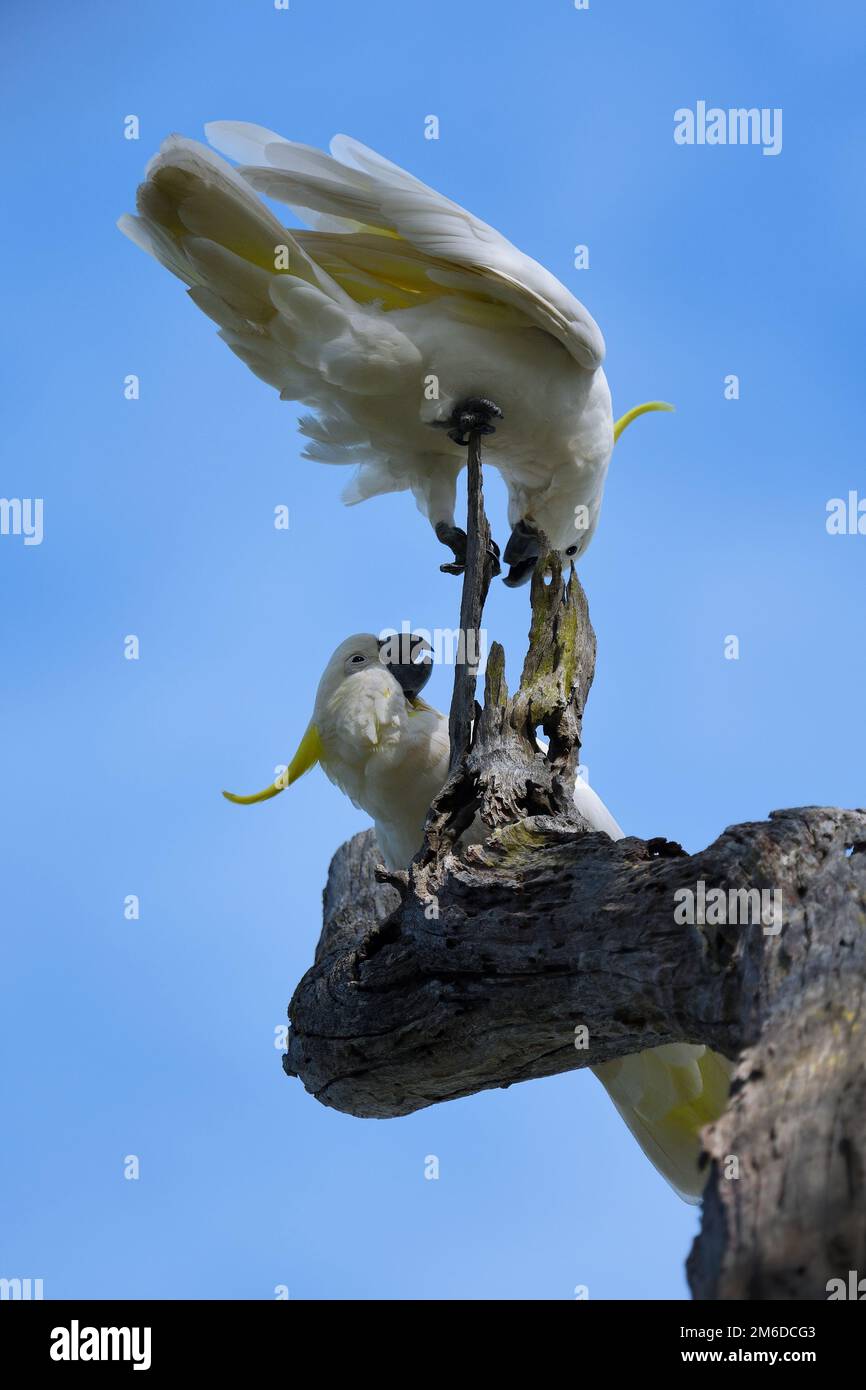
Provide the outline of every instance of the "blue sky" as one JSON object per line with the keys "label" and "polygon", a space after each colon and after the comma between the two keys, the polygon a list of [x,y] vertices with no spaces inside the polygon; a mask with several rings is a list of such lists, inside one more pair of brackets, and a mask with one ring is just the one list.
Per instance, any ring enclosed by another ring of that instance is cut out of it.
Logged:
{"label": "blue sky", "polygon": [[[319,936],[321,890],[332,850],[366,821],[318,772],[268,806],[240,813],[218,791],[262,786],[304,730],[321,665],[344,634],[394,625],[456,626],[459,595],[434,538],[405,495],[341,508],[342,472],[301,461],[294,411],[234,360],[174,281],[115,231],[148,158],[171,130],[199,137],[207,119],[249,119],[321,147],[335,131],[350,132],[477,212],[561,277],[602,325],[616,413],[648,397],[673,400],[678,413],[639,420],[616,449],[599,532],[581,567],[599,640],[598,672],[586,716],[584,754],[593,783],[627,831],[703,847],[727,825],[796,804],[864,804],[864,535],[828,536],[826,502],[866,488],[862,399],[866,197],[862,176],[864,12],[856,5],[609,3],[440,2],[408,11],[403,0],[293,0],[287,13],[265,0],[54,6],[4,6],[5,335],[2,496],[44,499],[44,543],[1,535],[4,949],[0,1276],[43,1277],[46,1296],[270,1298],[279,1283],[299,1297],[569,1298],[584,1283],[593,1298],[685,1298],[682,1264],[698,1222],[644,1160],[597,1083],[586,1072],[488,1093],[389,1122],[361,1121],[324,1109],[282,1073],[273,1035]],[[696,104],[783,108],[783,151],[674,144],[674,111]],[[519,672],[528,624],[528,593],[495,586],[485,623]],[[505,539],[503,488],[487,486],[494,533]],[[445,706],[450,676],[435,672],[429,698]],[[272,528],[277,503],[291,508],[289,532]],[[126,374],[140,375],[141,399],[123,399]],[[125,115],[139,115],[141,140],[123,139]],[[124,920],[124,897],[140,895],[140,921]],[[425,1155],[439,1155],[441,1179],[424,1181]],[[125,1155],[139,1155],[140,1180],[123,1179]],[[140,637],[140,661],[124,660],[123,638]],[[575,244],[590,246],[590,269],[573,268]],[[423,139],[428,114],[440,117],[440,140]],[[740,399],[724,399],[727,375],[740,377]],[[740,638],[739,660],[723,657],[728,634]]]}

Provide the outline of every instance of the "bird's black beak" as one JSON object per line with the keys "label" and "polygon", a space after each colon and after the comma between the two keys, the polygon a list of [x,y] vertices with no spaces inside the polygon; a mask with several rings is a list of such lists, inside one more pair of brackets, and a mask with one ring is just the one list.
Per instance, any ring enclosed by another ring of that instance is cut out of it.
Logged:
{"label": "bird's black beak", "polygon": [[408,700],[414,700],[429,679],[433,665],[432,648],[426,639],[415,634],[401,633],[379,640],[379,658],[398,682]]}
{"label": "bird's black beak", "polygon": [[528,581],[540,556],[541,547],[538,533],[523,519],[516,523],[505,549],[503,558],[510,567],[508,574],[502,582],[509,587],[517,587]]}
{"label": "bird's black beak", "polygon": [[524,560],[517,564],[511,566],[508,573],[503,579],[503,583],[508,587],[520,587],[530,579],[537,563],[537,557]]}

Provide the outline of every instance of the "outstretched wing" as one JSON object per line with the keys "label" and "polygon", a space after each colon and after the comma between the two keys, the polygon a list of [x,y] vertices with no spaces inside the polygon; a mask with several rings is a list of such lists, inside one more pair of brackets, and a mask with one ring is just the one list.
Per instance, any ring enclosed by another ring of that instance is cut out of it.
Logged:
{"label": "outstretched wing", "polygon": [[439,289],[504,308],[556,337],[581,366],[594,371],[604,360],[604,342],[600,329],[584,306],[544,267],[518,250],[495,229],[362,144],[342,134],[333,138],[330,156],[311,147],[293,143],[258,125],[220,121],[205,126],[212,145],[241,163],[239,172],[254,189],[288,205],[317,231],[297,237],[316,259],[330,258],[330,272],[340,284],[345,278],[372,291],[377,283],[414,298]]}
{"label": "outstretched wing", "polygon": [[381,308],[360,305],[312,257],[230,165],[199,143],[172,135],[149,165],[146,178],[137,191],[138,216],[123,216],[119,228],[187,284],[192,300],[219,325],[221,336],[255,373],[279,390],[284,397],[327,408],[347,395],[384,394],[416,380],[420,362],[419,352]]}

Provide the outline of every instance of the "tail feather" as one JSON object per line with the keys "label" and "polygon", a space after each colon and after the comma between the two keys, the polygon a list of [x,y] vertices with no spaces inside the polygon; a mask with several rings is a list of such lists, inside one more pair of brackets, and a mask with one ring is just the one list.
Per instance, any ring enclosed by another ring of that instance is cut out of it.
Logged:
{"label": "tail feather", "polygon": [[728,1100],[732,1063],[701,1045],[675,1044],[644,1051],[639,1054],[601,1064],[592,1068],[647,1157],[684,1200],[694,1204],[700,1200],[708,1173],[699,1167],[702,1128],[720,1117]]}
{"label": "tail feather", "polygon": [[409,486],[410,480],[407,476],[405,470],[388,458],[377,457],[369,461],[362,461],[354,476],[344,489],[341,496],[345,505],[352,506],[371,497],[404,490]]}

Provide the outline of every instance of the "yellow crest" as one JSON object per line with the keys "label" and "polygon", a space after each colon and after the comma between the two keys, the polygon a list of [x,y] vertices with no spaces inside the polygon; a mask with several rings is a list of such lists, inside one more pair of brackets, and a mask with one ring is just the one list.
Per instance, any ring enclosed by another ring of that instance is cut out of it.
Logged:
{"label": "yellow crest", "polygon": [[618,420],[614,423],[614,442],[616,443],[623,432],[635,419],[646,413],[656,411],[672,412],[676,408],[666,402],[654,401],[641,404],[632,408]]}
{"label": "yellow crest", "polygon": [[285,772],[278,777],[271,785],[258,793],[247,796],[239,796],[226,791],[222,793],[227,800],[240,805],[254,804],[274,797],[310,770],[320,761],[323,751],[318,731],[313,723],[311,722]]}

